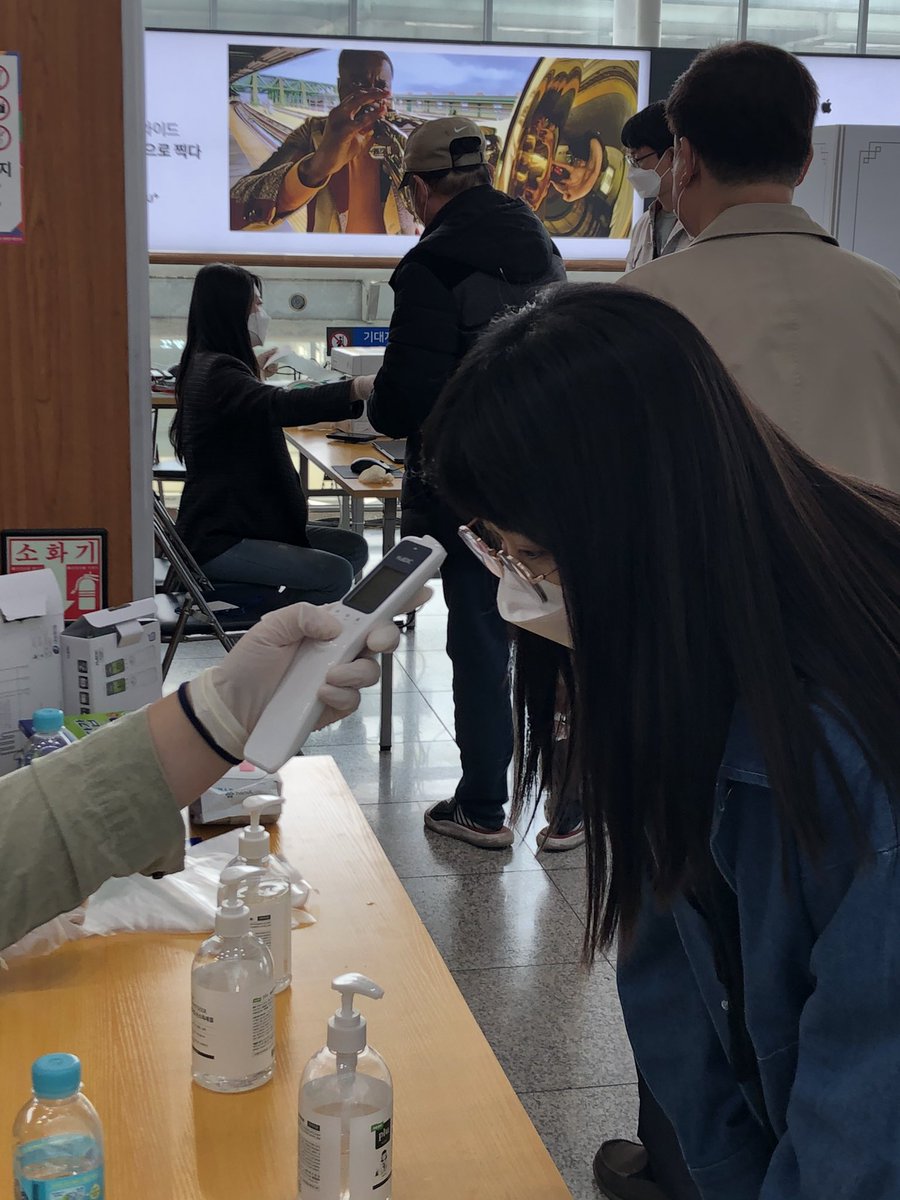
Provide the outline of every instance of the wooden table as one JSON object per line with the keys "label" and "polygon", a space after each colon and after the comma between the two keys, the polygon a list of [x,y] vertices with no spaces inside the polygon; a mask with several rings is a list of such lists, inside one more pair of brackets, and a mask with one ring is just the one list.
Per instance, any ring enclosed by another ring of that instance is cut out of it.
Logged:
{"label": "wooden table", "polygon": [[299,451],[301,462],[301,477],[304,489],[308,491],[308,464],[312,463],[345,494],[350,497],[354,528],[362,533],[363,501],[367,498],[376,498],[384,503],[384,515],[382,539],[383,553],[387,553],[396,541],[398,504],[401,492],[402,477],[396,477],[382,485],[362,483],[357,477],[346,478],[337,471],[338,467],[348,468],[353,461],[361,457],[371,457],[383,463],[386,468],[396,466],[377,450],[376,441],[351,444],[329,439],[327,435],[332,429],[322,424],[316,426],[288,428],[284,430],[289,443]]}
{"label": "wooden table", "polygon": [[[221,1096],[191,1085],[190,966],[200,935],[132,934],[72,943],[48,957],[16,962],[0,978],[0,1129],[0,1179],[11,1179],[10,1133],[17,1108],[29,1097],[30,1063],[40,1054],[59,1050],[77,1053],[83,1062],[85,1089],[100,1113],[106,1137],[107,1193],[111,1200],[153,1195],[170,1200],[296,1200],[297,1088],[305,1061],[324,1042],[327,1018],[339,1003],[329,984],[333,976],[352,969],[367,973],[386,989],[381,1002],[362,1000],[373,1045],[386,1057],[395,1082],[394,1200],[562,1200],[570,1195],[367,823],[331,758],[294,759],[284,770],[287,802],[281,821],[280,846],[314,887],[310,907],[318,924],[293,932],[293,989],[276,998],[277,1062],[274,1080],[256,1092]],[[511,1011],[527,1038],[527,1019]]]}
{"label": "wooden table", "polygon": [[[392,466],[391,462],[377,451],[376,442],[350,444],[327,438],[332,427],[318,426],[285,428],[287,441],[299,451],[301,465],[301,479],[305,492],[309,492],[308,467],[311,462],[351,500],[351,526],[361,534],[364,528],[364,514],[363,501],[367,498],[377,498],[383,502],[382,553],[386,554],[396,542],[398,505],[401,492],[402,476],[382,485],[364,484],[356,477],[348,478],[337,472],[336,467],[348,467],[358,457],[371,457],[383,462],[386,467]],[[381,659],[381,712],[379,745],[382,751],[390,751],[392,742],[393,657],[384,654]]]}

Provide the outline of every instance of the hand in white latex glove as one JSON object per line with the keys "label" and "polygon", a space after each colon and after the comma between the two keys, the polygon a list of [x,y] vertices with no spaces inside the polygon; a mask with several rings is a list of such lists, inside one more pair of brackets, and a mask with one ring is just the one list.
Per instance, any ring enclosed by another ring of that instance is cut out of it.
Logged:
{"label": "hand in white latex glove", "polygon": [[[248,632],[221,663],[203,672],[190,682],[188,691],[195,714],[216,744],[239,759],[249,736],[305,638],[327,641],[337,636],[343,627],[327,608],[303,603],[272,611]],[[358,708],[361,688],[373,686],[380,678],[380,666],[368,655],[393,652],[399,642],[399,631],[391,621],[373,630],[367,641],[367,654],[351,662],[332,666],[317,694],[326,707],[318,728],[347,716]],[[416,599],[415,607],[424,603],[432,593],[425,588]]]}
{"label": "hand in white latex glove", "polygon": [[373,390],[376,377],[374,374],[370,376],[358,376],[353,379],[351,385],[351,396],[354,401],[360,400],[367,402]]}

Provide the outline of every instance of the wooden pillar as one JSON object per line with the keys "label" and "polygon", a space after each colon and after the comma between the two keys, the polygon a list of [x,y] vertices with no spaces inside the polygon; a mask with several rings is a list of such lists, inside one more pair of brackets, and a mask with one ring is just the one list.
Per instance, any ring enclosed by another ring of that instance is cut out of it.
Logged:
{"label": "wooden pillar", "polygon": [[110,602],[121,603],[152,586],[152,543],[150,539],[149,348],[145,211],[142,49],[139,0],[4,0],[0,8],[0,49],[20,54],[24,180],[24,243],[0,245],[0,528],[105,527],[108,531]]}

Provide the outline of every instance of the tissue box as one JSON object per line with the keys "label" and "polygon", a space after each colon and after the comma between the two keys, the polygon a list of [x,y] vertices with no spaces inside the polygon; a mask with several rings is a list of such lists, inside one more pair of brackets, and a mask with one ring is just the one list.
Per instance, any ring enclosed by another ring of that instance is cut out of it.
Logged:
{"label": "tissue box", "polygon": [[19,720],[31,717],[35,709],[41,707],[63,708],[60,642],[63,626],[63,601],[56,578],[48,568],[0,576],[0,776],[15,769],[25,741],[19,729]]}
{"label": "tissue box", "polygon": [[64,710],[69,715],[133,711],[161,697],[162,685],[160,650],[160,631],[155,599],[148,599],[87,614],[68,626],[61,638]]}
{"label": "tissue box", "polygon": [[210,824],[234,825],[243,826],[249,824],[249,815],[243,807],[244,798],[251,795],[269,795],[273,797],[272,805],[260,810],[260,820],[262,824],[273,824],[280,815],[282,807],[282,785],[280,776],[276,773],[270,774],[248,762],[242,762],[232,768],[197,800],[190,805],[189,815],[192,822],[199,825]]}
{"label": "tissue box", "polygon": [[333,347],[331,354],[331,364],[332,370],[352,377],[373,375],[377,373],[383,363],[385,351],[383,347]]}

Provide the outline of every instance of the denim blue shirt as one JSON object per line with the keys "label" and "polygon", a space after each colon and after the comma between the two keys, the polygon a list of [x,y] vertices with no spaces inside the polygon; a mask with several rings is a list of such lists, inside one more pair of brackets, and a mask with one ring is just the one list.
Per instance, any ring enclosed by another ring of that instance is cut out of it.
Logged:
{"label": "denim blue shirt", "polygon": [[675,1127],[687,1163],[704,1200],[898,1200],[900,1196],[900,874],[897,870],[898,830],[887,791],[870,770],[860,747],[843,723],[818,709],[816,714],[846,780],[875,854],[861,863],[845,806],[825,766],[817,765],[818,796],[827,839],[823,859],[814,866],[789,838],[786,883],[776,803],[758,746],[740,705],[734,716],[718,778],[711,844],[714,861],[737,897],[745,989],[746,1024],[758,1061],[767,1118],[777,1139],[775,1150],[729,1066],[726,997],[715,971],[707,922],[683,897],[665,912],[648,896],[633,946],[619,957],[618,984],[628,1032],[641,1073]]}

